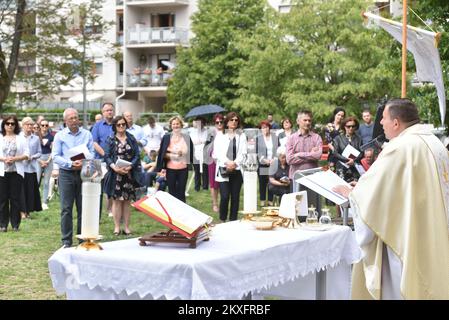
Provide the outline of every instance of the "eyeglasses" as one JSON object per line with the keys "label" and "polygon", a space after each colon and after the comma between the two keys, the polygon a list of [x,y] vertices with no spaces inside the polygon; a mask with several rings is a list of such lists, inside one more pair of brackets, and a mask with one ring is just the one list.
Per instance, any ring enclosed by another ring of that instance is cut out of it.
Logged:
{"label": "eyeglasses", "polygon": [[126,127],[126,124],[124,123],[117,123],[116,126],[119,127]]}
{"label": "eyeglasses", "polygon": [[344,127],[349,128],[354,128],[357,126],[355,125],[347,125]]}
{"label": "eyeglasses", "polygon": [[11,126],[15,126],[15,123],[13,122],[5,122],[5,125]]}
{"label": "eyeglasses", "polygon": [[237,122],[240,120],[237,118],[233,118],[228,121],[231,121]]}
{"label": "eyeglasses", "polygon": [[50,125],[46,124],[41,124],[41,127],[48,127]]}
{"label": "eyeglasses", "polygon": [[222,121],[215,121],[215,124],[222,124]]}

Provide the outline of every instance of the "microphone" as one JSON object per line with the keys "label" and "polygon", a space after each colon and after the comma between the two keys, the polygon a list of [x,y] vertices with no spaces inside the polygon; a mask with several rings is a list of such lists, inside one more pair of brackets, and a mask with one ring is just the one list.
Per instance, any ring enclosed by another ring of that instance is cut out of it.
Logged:
{"label": "microphone", "polygon": [[384,134],[380,134],[375,138],[360,147],[361,152],[362,151],[365,151],[366,149],[373,148],[381,148],[382,144],[387,141],[387,140]]}

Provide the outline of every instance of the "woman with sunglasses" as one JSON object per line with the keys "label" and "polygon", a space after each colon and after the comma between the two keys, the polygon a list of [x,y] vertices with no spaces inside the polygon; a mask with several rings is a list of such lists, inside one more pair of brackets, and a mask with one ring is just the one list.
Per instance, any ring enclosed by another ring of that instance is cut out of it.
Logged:
{"label": "woman with sunglasses", "polygon": [[[130,208],[131,201],[136,201],[136,195],[135,189],[144,185],[140,157],[139,147],[137,141],[133,135],[126,131],[128,124],[126,120],[123,116],[117,116],[111,121],[113,134],[106,139],[105,156],[105,160],[108,170],[104,180],[104,189],[109,199],[112,199],[112,210],[114,222],[114,235],[118,236],[121,232],[120,225],[123,217],[124,226],[123,235],[131,235],[131,231],[129,226],[131,213]],[[125,166],[116,164],[119,159],[129,162],[131,164]]]}
{"label": "woman with sunglasses", "polygon": [[237,220],[238,214],[241,187],[243,183],[243,178],[241,168],[244,158],[247,153],[247,141],[246,136],[241,129],[242,126],[241,119],[237,113],[233,112],[229,112],[224,121],[225,133],[217,136],[214,142],[214,152],[217,160],[216,181],[219,182],[220,194],[220,200],[219,217],[222,222],[226,222],[228,215],[228,207],[230,199],[230,208],[229,221]]}
{"label": "woman with sunglasses", "polygon": [[20,212],[21,206],[21,194],[23,186],[24,170],[24,161],[29,159],[29,152],[28,145],[24,137],[19,135],[20,129],[16,116],[7,116],[2,122],[1,126],[0,145],[0,232],[6,232],[10,221],[13,231],[18,231],[20,226],[21,218]]}
{"label": "woman with sunglasses", "polygon": [[218,202],[219,184],[215,178],[216,166],[216,162],[214,156],[214,151],[213,146],[215,138],[220,134],[223,134],[224,122],[224,117],[222,114],[216,113],[213,118],[214,126],[211,130],[206,144],[206,148],[208,148],[207,154],[209,157],[207,160],[208,166],[208,170],[209,184],[212,200],[212,210],[215,212],[219,212],[218,206]]}
{"label": "woman with sunglasses", "polygon": [[334,150],[334,157],[336,161],[336,168],[337,172],[345,181],[350,182],[358,179],[360,175],[355,167],[355,163],[360,163],[363,153],[361,152],[357,157],[353,157],[347,158],[342,155],[346,147],[350,145],[356,149],[356,150],[360,151],[361,141],[361,137],[355,132],[358,128],[359,124],[356,118],[351,116],[343,120],[342,125],[344,132],[335,138],[333,142]]}
{"label": "woman with sunglasses", "polygon": [[38,172],[37,176],[39,181],[43,180],[42,210],[48,210],[49,194],[49,184],[53,167],[53,163],[51,155],[52,148],[54,137],[49,130],[49,122],[43,118],[40,123],[40,138],[42,153],[41,157],[38,161]]}

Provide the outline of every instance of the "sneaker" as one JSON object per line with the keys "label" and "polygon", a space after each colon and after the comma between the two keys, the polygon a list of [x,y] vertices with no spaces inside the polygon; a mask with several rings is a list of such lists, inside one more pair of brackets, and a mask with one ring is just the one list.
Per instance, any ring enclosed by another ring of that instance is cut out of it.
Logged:
{"label": "sneaker", "polygon": [[70,248],[71,246],[71,244],[67,242],[64,242],[62,247],[65,248]]}
{"label": "sneaker", "polygon": [[44,210],[48,210],[48,205],[45,203],[42,204],[42,209]]}

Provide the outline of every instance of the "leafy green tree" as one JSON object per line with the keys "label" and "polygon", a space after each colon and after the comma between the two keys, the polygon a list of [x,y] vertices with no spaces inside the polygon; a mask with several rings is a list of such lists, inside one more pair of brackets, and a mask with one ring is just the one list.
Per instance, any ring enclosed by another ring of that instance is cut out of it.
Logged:
{"label": "leafy green tree", "polygon": [[268,20],[251,40],[244,44],[245,52],[249,52],[249,59],[242,68],[237,82],[240,86],[239,97],[234,103],[244,112],[245,118],[255,123],[261,114],[271,111],[283,115],[294,117],[298,109],[305,108],[312,110],[318,122],[326,122],[335,106],[343,106],[349,114],[359,115],[363,105],[373,105],[384,95],[397,95],[400,91],[400,48],[391,37],[379,30],[367,29],[363,24],[361,13],[368,5],[368,1],[358,0],[326,1],[322,0],[297,0],[289,14],[269,14]]}
{"label": "leafy green tree", "polygon": [[[89,74],[89,70],[93,67],[93,56],[87,56],[83,58],[82,51],[78,49],[83,40],[88,44],[94,41],[98,41],[98,37],[106,30],[110,22],[105,22],[98,13],[104,0],[86,0],[81,7],[74,7],[69,1],[61,0],[5,0],[0,3],[0,112],[2,112],[4,102],[11,99],[10,95],[11,87],[21,88],[26,92],[34,92],[38,94],[29,96],[30,99],[37,100],[59,92],[61,85],[67,85],[79,74]],[[80,29],[76,32],[75,23],[85,22],[84,25],[101,30],[101,32],[85,32],[84,38],[80,41],[76,41],[76,36],[80,33]],[[28,64],[32,67],[25,71],[23,67]],[[77,65],[74,61],[81,61]],[[82,10],[83,5],[87,10]]]}
{"label": "leafy green tree", "polygon": [[184,114],[192,107],[203,104],[218,104],[229,110],[233,104],[238,87],[236,82],[243,63],[248,57],[237,48],[239,39],[251,38],[257,25],[261,22],[266,1],[262,0],[199,0],[198,5],[198,12],[192,16],[192,30],[195,35],[189,48],[180,49],[177,54],[177,67],[169,84],[167,109]]}

